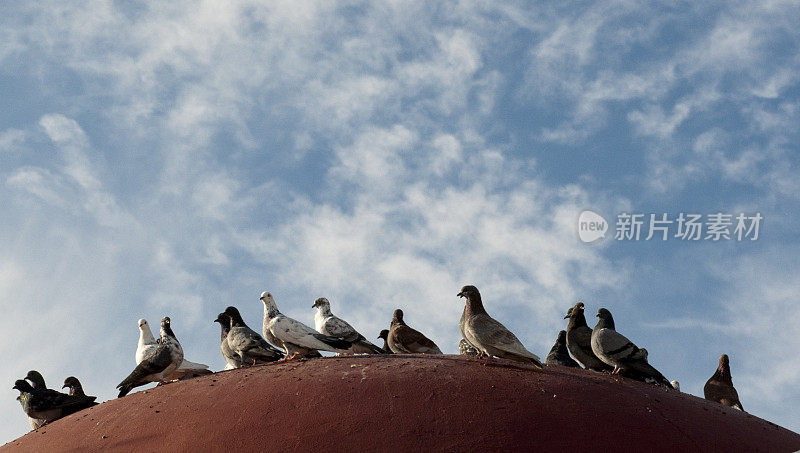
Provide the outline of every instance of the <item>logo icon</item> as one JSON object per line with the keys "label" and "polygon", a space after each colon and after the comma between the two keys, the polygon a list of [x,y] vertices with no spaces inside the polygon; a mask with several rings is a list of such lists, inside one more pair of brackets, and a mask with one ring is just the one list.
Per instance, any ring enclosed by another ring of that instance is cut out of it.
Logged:
{"label": "logo icon", "polygon": [[608,228],[608,223],[601,215],[590,210],[585,210],[580,213],[578,220],[578,234],[581,241],[587,243],[593,242],[601,238],[604,238]]}

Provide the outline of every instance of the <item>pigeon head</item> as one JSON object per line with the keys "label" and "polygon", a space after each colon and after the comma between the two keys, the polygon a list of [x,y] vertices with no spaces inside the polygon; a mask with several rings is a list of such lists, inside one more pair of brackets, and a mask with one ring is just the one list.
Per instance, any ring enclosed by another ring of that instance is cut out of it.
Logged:
{"label": "pigeon head", "polygon": [[387,340],[389,332],[390,331],[386,329],[382,329],[384,330],[381,330],[378,337],[376,338]]}
{"label": "pigeon head", "polygon": [[270,293],[265,291],[261,293],[260,300],[264,303],[265,311],[268,317],[273,317],[278,315],[279,311],[273,297]]}
{"label": "pigeon head", "polygon": [[565,330],[561,330],[558,335],[557,342],[557,343],[562,344],[566,344],[566,332]]}
{"label": "pigeon head", "polygon": [[169,317],[163,317],[161,321],[161,336],[169,336],[175,338],[175,336],[171,328],[171,321]]}
{"label": "pigeon head", "polygon": [[148,321],[145,319],[143,318],[138,320],[138,326],[140,330],[142,330],[147,326],[149,326]]}
{"label": "pigeon head", "polygon": [[230,321],[229,320],[230,327],[235,327],[244,326],[245,324],[239,310],[232,306],[230,306],[225,309],[224,315],[225,313],[229,317]]}
{"label": "pigeon head", "polygon": [[463,297],[468,299],[475,298],[480,300],[480,294],[478,290],[475,286],[471,285],[465,285],[460,291],[457,295],[459,297]]}
{"label": "pigeon head", "polygon": [[72,376],[70,376],[64,380],[64,384],[61,388],[73,388],[81,386],[80,382],[79,381],[76,377]]}
{"label": "pigeon head", "polygon": [[613,317],[610,311],[604,308],[600,308],[598,311],[596,316],[599,318],[596,328],[608,328],[614,330],[615,328]]}
{"label": "pigeon head", "polygon": [[76,396],[83,396],[84,394],[80,381],[74,376],[71,376],[65,379],[64,384],[62,388],[69,388],[69,395]]}
{"label": "pigeon head", "polygon": [[30,384],[30,383],[25,380],[16,380],[14,385],[11,389],[16,389],[20,391],[20,393],[30,393],[33,391],[33,387]]}
{"label": "pigeon head", "polygon": [[229,315],[228,314],[223,312],[224,313],[219,313],[217,317],[217,318],[213,321],[218,323],[224,328],[229,328],[231,319]]}
{"label": "pigeon head", "polygon": [[325,308],[330,308],[330,303],[327,298],[322,297],[321,298],[317,298],[312,306],[312,308],[324,309]]}
{"label": "pigeon head", "polygon": [[722,354],[719,358],[719,364],[717,370],[715,374],[721,379],[727,381],[731,381],[731,375],[730,371],[729,358],[726,354]]}
{"label": "pigeon head", "polygon": [[30,370],[24,378],[32,383],[34,388],[46,388],[45,381],[43,377],[38,371],[34,370]]}
{"label": "pigeon head", "polygon": [[568,330],[588,325],[587,324],[584,314],[584,305],[582,302],[578,302],[567,311],[567,316],[564,317],[569,319],[569,323]]}
{"label": "pigeon head", "polygon": [[466,308],[470,313],[474,314],[485,313],[485,309],[483,308],[481,296],[477,288],[471,285],[463,286],[461,290],[457,295],[459,297],[464,297],[466,300]]}
{"label": "pigeon head", "polygon": [[404,325],[406,325],[405,324],[403,320],[403,311],[400,309],[396,309],[393,313],[393,317],[391,323],[393,325],[397,324]]}

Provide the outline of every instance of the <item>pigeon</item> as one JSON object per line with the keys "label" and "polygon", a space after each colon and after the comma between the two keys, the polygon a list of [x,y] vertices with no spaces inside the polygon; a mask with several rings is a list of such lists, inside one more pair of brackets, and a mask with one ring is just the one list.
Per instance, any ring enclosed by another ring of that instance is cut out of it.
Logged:
{"label": "pigeon", "polygon": [[263,333],[266,338],[285,349],[286,355],[285,360],[291,360],[299,356],[317,355],[319,350],[341,353],[347,353],[354,344],[349,341],[320,333],[302,323],[284,315],[279,311],[272,295],[268,292],[263,292],[259,298],[264,304],[263,327]]}
{"label": "pigeon", "polygon": [[[141,362],[144,356],[150,351],[156,348],[158,344],[151,331],[148,321],[145,319],[138,319],[138,325],[140,334],[135,357],[137,366]],[[180,366],[169,376],[163,380],[170,381],[194,377],[213,373],[207,365],[192,362],[184,359]]]}
{"label": "pigeon", "polygon": [[670,382],[671,386],[676,390],[680,391],[680,384],[677,380],[673,380],[671,381]]}
{"label": "pigeon", "polygon": [[[69,388],[69,395],[72,396],[86,397],[87,396],[84,391],[80,382],[76,377],[72,376],[66,378],[62,387],[63,388]],[[97,404],[96,402],[92,405]]]}
{"label": "pigeon", "polygon": [[647,351],[639,348],[624,336],[616,331],[614,321],[610,311],[604,308],[599,308],[597,315],[599,320],[592,333],[591,340],[592,349],[596,356],[609,365],[614,367],[613,374],[618,374],[646,382],[652,382],[669,388],[673,388],[669,381],[657,370],[647,362]]}
{"label": "pigeon", "polygon": [[221,328],[220,349],[222,355],[226,362],[225,370],[239,368],[242,366],[240,357],[232,352],[227,342],[227,336],[230,329],[230,318],[225,312],[218,314],[218,315],[214,322],[218,322]]}
{"label": "pigeon", "polygon": [[33,389],[30,383],[24,380],[17,380],[12,388],[20,391],[20,395],[16,398],[20,403],[28,419],[31,429],[35,430],[43,426],[47,423],[47,420],[32,417],[28,415],[27,416],[29,403],[32,396]]}
{"label": "pigeon", "polygon": [[161,322],[160,336],[157,347],[146,352],[141,361],[131,373],[117,387],[120,391],[118,397],[122,397],[128,394],[133,388],[153,382],[162,382],[176,370],[183,361],[183,351],[171,328],[171,322],[169,317],[164,317]]}
{"label": "pigeon", "polygon": [[556,342],[547,356],[545,362],[546,365],[559,365],[569,367],[576,367],[580,368],[580,366],[569,354],[566,344],[566,330],[561,330],[558,335]]}
{"label": "pigeon", "polygon": [[493,356],[524,362],[529,362],[540,368],[542,367],[539,357],[526,349],[514,334],[502,324],[488,315],[482,303],[481,296],[477,288],[471,284],[463,287],[457,296],[466,298],[462,334],[465,340],[479,351],[481,356],[485,356],[489,359]]}
{"label": "pigeon", "polygon": [[393,353],[398,354],[418,353],[425,354],[443,354],[439,347],[431,340],[418,331],[406,325],[403,319],[403,311],[400,309],[396,309],[393,314],[387,341],[389,347]]}
{"label": "pigeon", "polygon": [[725,353],[719,357],[719,364],[717,369],[712,376],[706,383],[704,387],[704,396],[706,400],[714,401],[739,410],[744,411],[736,390],[733,385],[730,371],[729,358]]}
{"label": "pigeon", "polygon": [[459,355],[479,356],[479,351],[470,345],[466,340],[462,338],[459,342]]}
{"label": "pigeon", "polygon": [[382,353],[385,354],[393,354],[393,353],[389,347],[387,342],[389,331],[388,329],[382,329],[379,334],[378,339],[383,339]]}
{"label": "pigeon", "polygon": [[283,358],[283,354],[277,349],[270,344],[260,335],[248,327],[243,320],[238,310],[232,306],[228,306],[225,311],[230,321],[230,326],[226,340],[230,353],[238,358],[238,367],[252,366],[261,363],[267,363],[276,361]]}
{"label": "pigeon", "polygon": [[584,313],[584,303],[578,302],[575,306],[568,309],[565,319],[569,319],[568,325],[566,331],[567,348],[576,361],[582,365],[587,369],[597,371],[612,371],[613,367],[605,363],[596,356],[592,350],[591,343],[592,329],[587,325]]}
{"label": "pigeon", "polygon": [[96,404],[94,401],[97,397],[79,396],[71,396],[45,387],[44,380],[38,372],[31,370],[25,380],[17,380],[12,388],[19,390],[20,394],[17,398],[29,419],[30,426],[35,429],[48,423]]}
{"label": "pigeon", "polygon": [[317,298],[311,308],[317,308],[315,316],[315,327],[318,333],[342,339],[353,343],[348,352],[352,353],[377,354],[382,354],[382,350],[377,346],[368,341],[348,323],[342,319],[332,314],[330,307],[330,302],[325,298]]}

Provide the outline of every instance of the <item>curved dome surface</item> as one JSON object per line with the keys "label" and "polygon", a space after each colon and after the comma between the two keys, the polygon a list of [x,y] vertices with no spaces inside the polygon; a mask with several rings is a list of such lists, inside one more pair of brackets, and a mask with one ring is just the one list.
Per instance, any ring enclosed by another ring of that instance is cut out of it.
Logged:
{"label": "curved dome surface", "polygon": [[165,448],[171,451],[232,449],[236,451],[373,451],[390,449],[432,451],[524,450],[543,451],[595,448],[620,451],[794,451],[800,449],[800,435],[749,414],[682,393],[606,374],[559,367],[540,369],[496,358],[487,366],[481,359],[459,356],[397,355],[393,356],[345,356],[270,364],[253,368],[233,370],[161,386],[107,402],[72,415],[6,444],[0,451],[110,450],[139,452]]}

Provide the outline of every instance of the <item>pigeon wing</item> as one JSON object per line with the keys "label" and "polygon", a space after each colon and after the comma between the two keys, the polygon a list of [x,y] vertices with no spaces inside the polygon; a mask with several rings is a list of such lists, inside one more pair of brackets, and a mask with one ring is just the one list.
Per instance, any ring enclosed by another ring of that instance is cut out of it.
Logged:
{"label": "pigeon wing", "polygon": [[591,344],[593,352],[606,363],[619,367],[623,361],[632,359],[636,354],[641,355],[639,348],[623,335],[612,329],[606,328],[602,328],[591,336]]}
{"label": "pigeon wing", "polygon": [[[516,356],[528,358],[537,363],[541,362],[539,357],[526,349],[515,335],[510,331],[501,323],[493,318],[485,314],[479,314],[468,320],[467,328],[477,342],[482,345],[497,349],[511,356]],[[501,356],[504,354],[497,354]]]}
{"label": "pigeon wing", "polygon": [[307,326],[293,319],[283,316],[275,319],[270,323],[270,331],[272,335],[283,343],[287,343],[299,346],[306,349],[331,351],[336,353],[336,349],[345,350],[352,346],[350,342],[319,333]]}
{"label": "pigeon wing", "polygon": [[743,408],[740,402],[736,389],[731,385],[726,383],[721,380],[717,379],[715,375],[707,381],[704,387],[704,395],[705,399],[721,403],[743,411]]}
{"label": "pigeon wing", "polygon": [[420,332],[410,327],[403,325],[399,325],[392,329],[389,334],[393,341],[389,345],[393,344],[398,353],[424,353],[443,354],[435,343]]}
{"label": "pigeon wing", "polygon": [[342,319],[335,316],[330,316],[325,319],[324,328],[325,334],[352,342],[359,340],[360,334],[348,323]]}
{"label": "pigeon wing", "polygon": [[165,345],[160,345],[159,347],[146,356],[136,367],[116,388],[121,390],[121,397],[134,387],[151,382],[148,378],[154,375],[161,373],[169,367],[172,363],[172,355],[169,347]]}

